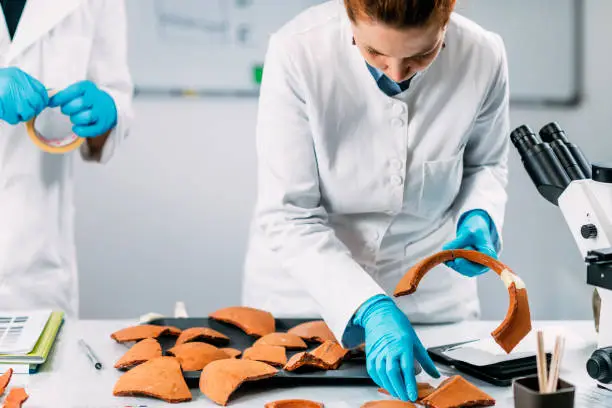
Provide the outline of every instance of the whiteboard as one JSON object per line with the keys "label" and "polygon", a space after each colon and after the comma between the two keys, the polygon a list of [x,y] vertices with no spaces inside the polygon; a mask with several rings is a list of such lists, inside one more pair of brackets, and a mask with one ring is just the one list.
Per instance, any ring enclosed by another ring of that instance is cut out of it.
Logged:
{"label": "whiteboard", "polygon": [[582,34],[582,0],[458,0],[456,11],[473,20],[482,26],[501,35],[504,41],[508,57],[509,77],[512,102],[527,104],[545,104],[574,105],[579,102],[581,90]]}
{"label": "whiteboard", "polygon": [[[128,17],[129,64],[134,79],[137,95],[158,94],[216,96],[257,96],[269,35],[303,10],[323,0],[132,0],[126,1]],[[577,103],[580,95],[581,27],[581,0],[458,0],[456,11],[503,37],[507,49],[512,103],[529,104],[556,104],[569,105]]]}
{"label": "whiteboard", "polygon": [[306,8],[321,2],[320,0],[127,0],[129,63],[135,85],[143,91],[158,92],[221,94],[256,94],[259,87],[257,75],[263,64],[269,35]]}

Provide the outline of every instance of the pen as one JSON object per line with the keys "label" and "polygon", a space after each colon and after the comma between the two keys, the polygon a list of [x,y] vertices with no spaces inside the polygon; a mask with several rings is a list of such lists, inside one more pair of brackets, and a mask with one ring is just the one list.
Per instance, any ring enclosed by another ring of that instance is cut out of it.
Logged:
{"label": "pen", "polygon": [[92,363],[93,363],[95,368],[99,370],[99,369],[103,368],[101,363],[98,359],[93,352],[93,350],[84,342],[85,341],[81,339],[78,341],[79,345],[84,352]]}

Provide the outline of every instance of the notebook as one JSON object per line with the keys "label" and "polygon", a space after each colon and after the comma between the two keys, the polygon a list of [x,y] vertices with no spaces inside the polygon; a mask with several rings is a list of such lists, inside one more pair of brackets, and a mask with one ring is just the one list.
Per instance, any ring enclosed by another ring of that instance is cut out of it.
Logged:
{"label": "notebook", "polygon": [[[23,346],[18,347],[15,344],[5,349],[20,349],[29,348],[30,352],[24,353],[0,354],[0,371],[4,372],[9,368],[13,368],[15,373],[33,373],[37,371],[40,365],[46,361],[57,337],[60,328],[64,320],[64,312],[50,312],[48,318],[31,348],[29,346],[30,342],[30,335],[24,336]],[[39,313],[31,311],[28,315],[22,314],[16,317],[28,317],[27,322],[36,321],[36,317],[30,321],[30,317]],[[19,327],[17,318],[12,324],[16,327]],[[0,349],[3,343],[0,340]],[[24,324],[22,331],[26,330]],[[5,314],[1,317],[8,317]]]}
{"label": "notebook", "polygon": [[0,312],[0,354],[25,354],[29,353],[33,350],[51,315],[51,310],[41,310],[32,312],[14,312],[8,313],[4,312]]}

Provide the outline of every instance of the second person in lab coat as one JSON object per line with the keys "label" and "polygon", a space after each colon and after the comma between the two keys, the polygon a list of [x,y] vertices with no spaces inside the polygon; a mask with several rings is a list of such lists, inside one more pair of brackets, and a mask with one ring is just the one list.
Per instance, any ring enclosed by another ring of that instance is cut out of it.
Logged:
{"label": "second person in lab coat", "polygon": [[[78,317],[79,304],[77,262],[74,226],[74,163],[79,156],[89,162],[107,163],[128,135],[132,120],[132,82],[127,63],[127,36],[124,0],[0,0],[0,282],[0,310],[21,310],[50,309],[63,311],[71,318]],[[87,139],[78,151],[54,156],[39,149],[29,138],[24,124],[48,107],[57,108],[69,118],[74,134]],[[47,89],[58,91],[50,98]]]}
{"label": "second person in lab coat", "polygon": [[264,67],[257,124],[258,195],[245,267],[243,301],[246,305],[267,310],[278,316],[321,316],[345,347],[354,347],[365,339],[368,371],[372,378],[398,398],[416,400],[413,358],[432,376],[439,375],[410,323],[450,322],[477,318],[480,312],[475,277],[487,270],[462,260],[436,268],[422,281],[416,294],[394,300],[388,296],[409,267],[424,257],[444,248],[470,248],[497,257],[506,201],[508,138],[508,81],[505,49],[501,38],[453,12],[455,0],[345,0],[343,4],[336,0],[309,9],[272,35]]}

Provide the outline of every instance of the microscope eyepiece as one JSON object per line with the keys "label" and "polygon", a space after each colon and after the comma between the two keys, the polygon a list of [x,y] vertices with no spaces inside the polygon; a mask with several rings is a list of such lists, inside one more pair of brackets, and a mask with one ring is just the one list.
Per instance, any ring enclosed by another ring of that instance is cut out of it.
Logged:
{"label": "microscope eyepiece", "polygon": [[592,174],[591,165],[582,151],[577,145],[569,141],[565,132],[556,122],[550,122],[539,130],[539,134],[543,142],[550,143],[572,180],[591,178]]}
{"label": "microscope eyepiece", "polygon": [[510,137],[513,144],[518,151],[522,160],[524,167],[535,185],[542,196],[552,203],[558,205],[558,198],[571,181],[555,153],[549,144],[541,142],[533,131],[526,125],[522,125],[512,131]]}
{"label": "microscope eyepiece", "polygon": [[536,135],[529,126],[525,125],[521,125],[521,126],[512,131],[510,135],[511,140],[513,144],[518,150],[521,156],[527,154],[529,150],[539,142]]}
{"label": "microscope eyepiece", "polygon": [[556,122],[551,122],[541,128],[539,132],[540,137],[543,142],[550,143],[556,140],[559,140],[564,143],[569,143],[565,133],[559,126]]}

